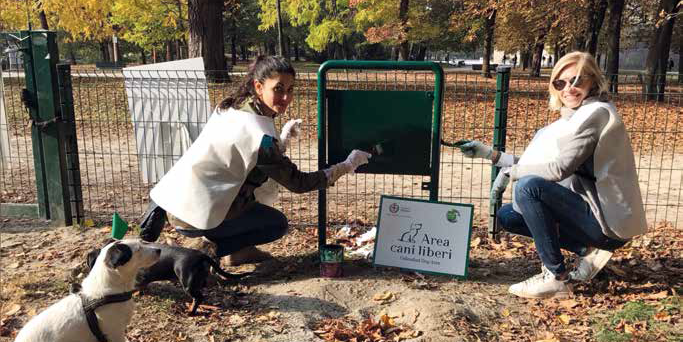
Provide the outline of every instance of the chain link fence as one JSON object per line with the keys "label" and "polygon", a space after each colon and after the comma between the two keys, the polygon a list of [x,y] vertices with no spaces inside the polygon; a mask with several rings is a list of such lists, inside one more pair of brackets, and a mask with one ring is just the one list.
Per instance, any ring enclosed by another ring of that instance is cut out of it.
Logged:
{"label": "chain link fence", "polygon": [[[169,169],[199,132],[214,107],[243,81],[244,74],[230,73],[230,82],[222,82],[229,74],[211,73],[220,76],[208,83],[203,72],[178,71],[169,73],[153,82],[145,74],[124,74],[120,71],[91,70],[71,72],[83,195],[84,218],[107,222],[114,210],[130,221],[136,221],[146,207],[149,191],[159,176]],[[642,91],[642,78],[637,75],[619,75],[619,94],[610,94],[628,127],[635,152],[641,187],[649,222],[668,220],[680,229],[682,212],[681,183],[683,176],[681,121],[683,88],[673,76],[667,78],[663,101],[650,101]],[[29,118],[19,97],[24,80],[20,72],[3,73],[3,93],[6,121],[0,123],[8,138],[8,154],[4,159],[0,176],[2,203],[35,203],[36,195]],[[443,140],[477,139],[490,144],[493,137],[495,81],[472,73],[448,72],[445,81],[442,127]],[[327,193],[328,225],[351,223],[375,225],[380,194],[427,199],[429,191],[423,191],[421,185],[429,177],[413,176],[358,174],[345,176]],[[475,225],[484,227],[487,214],[491,172],[489,163],[465,158],[453,148],[441,146],[439,201],[476,204]],[[510,82],[506,147],[508,152],[521,153],[537,129],[555,120],[557,115],[547,110],[547,77],[529,78],[513,72]],[[304,171],[317,171],[316,73],[298,73],[295,96],[286,114],[276,119],[277,128],[291,118],[303,118],[302,134],[293,142],[286,154]],[[409,71],[354,71],[328,72],[328,88],[356,90],[432,90],[434,82],[432,73]],[[282,190],[276,206],[288,216],[292,225],[317,225],[317,192],[295,194]]]}

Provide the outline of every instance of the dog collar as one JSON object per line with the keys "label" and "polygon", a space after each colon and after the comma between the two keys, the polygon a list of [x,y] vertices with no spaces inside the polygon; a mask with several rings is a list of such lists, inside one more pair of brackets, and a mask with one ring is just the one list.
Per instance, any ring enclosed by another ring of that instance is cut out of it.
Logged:
{"label": "dog collar", "polygon": [[96,299],[88,299],[81,293],[78,294],[81,300],[82,305],[87,322],[90,329],[93,334],[99,342],[108,342],[106,337],[99,327],[98,320],[95,314],[96,309],[107,304],[123,302],[130,300],[134,291],[124,292],[124,293],[109,295]]}

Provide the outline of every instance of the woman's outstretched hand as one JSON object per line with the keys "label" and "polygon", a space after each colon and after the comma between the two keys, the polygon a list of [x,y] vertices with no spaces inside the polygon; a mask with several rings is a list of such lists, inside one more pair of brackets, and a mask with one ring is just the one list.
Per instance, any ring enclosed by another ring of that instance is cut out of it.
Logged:
{"label": "woman's outstretched hand", "polygon": [[339,178],[345,174],[354,172],[356,168],[362,165],[367,164],[372,156],[371,154],[360,150],[353,150],[348,156],[345,161],[336,164],[327,169],[323,170],[328,180],[328,186],[333,185]]}
{"label": "woman's outstretched hand", "polygon": [[462,140],[455,143],[466,158],[482,158],[491,160],[493,151],[493,149],[489,146],[477,141]]}
{"label": "woman's outstretched hand", "polygon": [[350,172],[354,172],[358,167],[362,165],[367,164],[372,156],[371,154],[360,150],[353,150],[348,156],[344,162],[352,167]]}

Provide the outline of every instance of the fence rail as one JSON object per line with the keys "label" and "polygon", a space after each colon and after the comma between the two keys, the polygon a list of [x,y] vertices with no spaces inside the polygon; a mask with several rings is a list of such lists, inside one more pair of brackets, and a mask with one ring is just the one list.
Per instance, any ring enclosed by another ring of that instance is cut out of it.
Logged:
{"label": "fence rail", "polygon": [[[85,217],[106,222],[115,210],[129,220],[136,220],[145,209],[149,191],[158,177],[179,158],[184,147],[201,130],[211,109],[237,86],[244,76],[238,73],[230,73],[230,82],[221,82],[220,78],[207,82],[202,72],[177,72],[153,82],[139,74],[92,70],[71,73]],[[666,77],[666,91],[660,95],[663,101],[651,101],[642,91],[643,79],[637,75],[618,75],[619,92],[611,95],[628,128],[635,153],[641,188],[649,222],[668,220],[680,229],[683,204],[680,185],[683,180],[683,133],[681,128],[683,87],[675,76]],[[443,140],[475,139],[492,144],[496,82],[471,73],[447,73],[445,81],[442,127]],[[36,195],[30,135],[30,120],[19,98],[25,81],[20,73],[3,74],[3,95],[7,121],[0,128],[7,133],[9,154],[4,160],[0,174],[2,203],[35,203]],[[359,174],[342,178],[327,194],[329,224],[356,223],[375,225],[380,194],[427,199],[429,194],[420,187],[427,177]],[[510,79],[506,144],[507,151],[520,153],[538,128],[554,120],[555,115],[547,110],[547,77],[531,78],[513,73]],[[488,163],[466,159],[451,148],[441,146],[439,201],[474,203],[479,226],[485,226],[491,172]],[[287,153],[305,171],[317,170],[316,99],[316,76],[312,73],[299,73],[294,97],[287,114],[275,120],[278,127],[291,118],[303,118],[302,134],[292,144]],[[342,71],[328,73],[328,87],[334,89],[375,90],[430,90],[434,83],[432,73],[408,71]],[[295,225],[315,225],[317,220],[317,192],[297,195],[282,190],[277,204]]]}

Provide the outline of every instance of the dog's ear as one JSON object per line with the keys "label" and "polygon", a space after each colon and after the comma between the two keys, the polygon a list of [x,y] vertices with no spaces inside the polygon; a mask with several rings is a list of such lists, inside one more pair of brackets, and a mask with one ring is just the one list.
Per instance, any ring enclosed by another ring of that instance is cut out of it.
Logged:
{"label": "dog's ear", "polygon": [[126,264],[130,260],[132,256],[132,251],[130,247],[124,244],[118,243],[113,245],[108,249],[107,253],[107,257],[105,258],[105,262],[108,267],[113,268]]}
{"label": "dog's ear", "polygon": [[100,251],[100,249],[95,249],[87,254],[86,261],[86,263],[88,270],[92,270],[92,269],[94,266],[96,260],[99,255]]}

